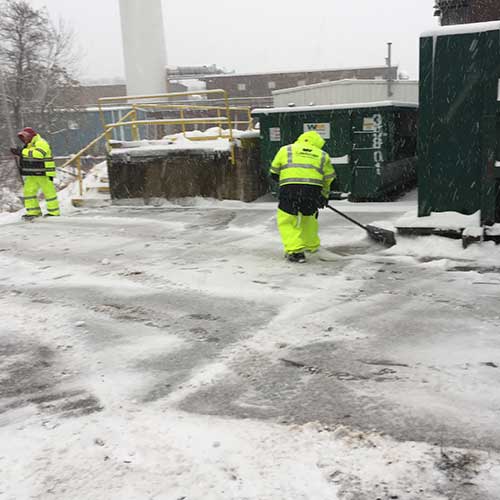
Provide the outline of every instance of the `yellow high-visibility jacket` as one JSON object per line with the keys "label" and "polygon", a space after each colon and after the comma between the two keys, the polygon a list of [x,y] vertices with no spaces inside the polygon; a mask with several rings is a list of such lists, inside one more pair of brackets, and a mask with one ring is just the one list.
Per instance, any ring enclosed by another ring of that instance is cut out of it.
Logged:
{"label": "yellow high-visibility jacket", "polygon": [[56,173],[56,166],[53,160],[51,148],[48,142],[42,138],[38,133],[27,146],[26,145],[22,151],[21,170],[22,175],[27,176],[40,176],[55,177]]}
{"label": "yellow high-visibility jacket", "polygon": [[335,171],[328,154],[321,149],[325,143],[324,139],[315,131],[309,131],[301,135],[294,144],[282,147],[278,152],[273,161],[270,169],[270,173],[279,176],[279,183],[280,187],[289,184],[298,184],[318,186],[321,187],[322,194],[326,199],[329,196],[331,184],[335,178]]}

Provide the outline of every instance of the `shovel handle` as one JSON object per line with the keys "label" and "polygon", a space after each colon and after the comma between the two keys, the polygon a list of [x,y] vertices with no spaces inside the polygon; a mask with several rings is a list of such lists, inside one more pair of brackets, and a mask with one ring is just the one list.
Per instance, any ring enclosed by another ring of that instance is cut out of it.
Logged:
{"label": "shovel handle", "polygon": [[348,216],[342,212],[334,208],[328,204],[325,206],[339,215],[343,217],[352,223],[367,231],[367,227],[362,224]]}

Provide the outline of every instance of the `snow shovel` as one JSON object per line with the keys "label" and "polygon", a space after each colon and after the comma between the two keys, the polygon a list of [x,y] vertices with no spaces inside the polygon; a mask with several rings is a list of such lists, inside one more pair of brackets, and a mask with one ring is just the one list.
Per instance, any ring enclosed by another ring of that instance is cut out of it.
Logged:
{"label": "snow shovel", "polygon": [[388,247],[394,246],[396,243],[395,233],[392,231],[377,227],[369,225],[364,225],[348,216],[340,211],[327,204],[326,207],[356,225],[365,230],[371,239]]}

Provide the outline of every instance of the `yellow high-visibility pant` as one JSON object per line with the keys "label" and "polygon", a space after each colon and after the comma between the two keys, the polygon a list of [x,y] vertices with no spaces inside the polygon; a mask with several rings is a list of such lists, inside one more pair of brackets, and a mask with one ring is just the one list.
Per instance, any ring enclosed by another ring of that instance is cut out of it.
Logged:
{"label": "yellow high-visibility pant", "polygon": [[317,215],[307,216],[302,215],[300,212],[296,215],[290,214],[278,208],[277,213],[277,221],[278,229],[280,233],[285,252],[291,254],[301,252],[305,250],[313,252],[317,251],[320,246],[320,239],[318,233],[319,226],[318,224]]}
{"label": "yellow high-visibility pant", "polygon": [[57,196],[57,192],[51,179],[45,176],[29,176],[25,178],[23,194],[24,194],[24,204],[27,215],[38,216],[42,215],[37,196],[40,189],[43,192],[46,202],[47,209],[49,214],[57,216],[60,215],[59,205]]}

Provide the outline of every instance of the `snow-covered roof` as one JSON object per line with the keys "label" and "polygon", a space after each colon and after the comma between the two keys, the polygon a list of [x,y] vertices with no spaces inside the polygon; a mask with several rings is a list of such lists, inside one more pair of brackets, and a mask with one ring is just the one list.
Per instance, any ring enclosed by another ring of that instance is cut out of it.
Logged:
{"label": "snow-covered roof", "polygon": [[380,102],[358,103],[327,105],[288,107],[264,108],[252,109],[252,115],[263,115],[278,113],[308,112],[315,111],[328,111],[332,110],[355,109],[391,107],[403,107],[415,109],[418,108],[418,104],[414,103],[390,101],[378,101]]}
{"label": "snow-covered roof", "polygon": [[446,26],[427,31],[421,34],[421,38],[430,37],[444,36],[466,34],[471,34],[475,33],[500,30],[500,21],[490,21],[492,22],[476,23],[457,25]]}
{"label": "snow-covered roof", "polygon": [[[203,75],[203,78],[218,78],[237,77],[262,76],[276,74],[290,74],[311,73],[330,72],[339,71],[337,72],[346,71],[388,69],[383,66],[356,66],[358,67],[336,68],[306,69],[298,69],[278,70],[263,72],[234,73],[217,74],[210,75]],[[396,69],[399,67],[393,65],[391,69]]]}
{"label": "snow-covered roof", "polygon": [[[295,92],[312,89],[329,87],[351,85],[382,85],[387,86],[387,80],[381,79],[342,79],[344,80],[339,80],[312,84],[283,89],[276,90],[272,92],[273,95],[286,94],[286,93]],[[419,82],[415,80],[396,80],[392,81],[392,86],[403,85],[412,85],[414,86],[419,84]]]}

